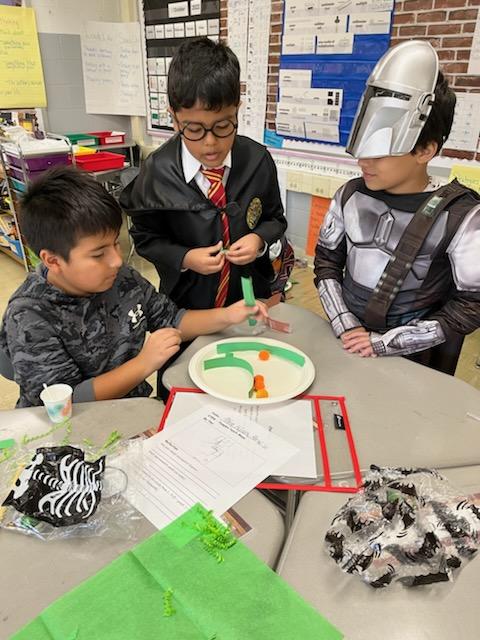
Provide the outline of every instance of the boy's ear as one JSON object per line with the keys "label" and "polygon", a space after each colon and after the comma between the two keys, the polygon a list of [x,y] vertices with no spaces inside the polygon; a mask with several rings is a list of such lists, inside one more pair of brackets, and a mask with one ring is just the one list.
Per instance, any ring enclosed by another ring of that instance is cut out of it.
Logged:
{"label": "boy's ear", "polygon": [[46,249],[42,249],[39,254],[39,256],[45,266],[48,269],[54,273],[59,273],[61,270],[61,258],[56,254]]}
{"label": "boy's ear", "polygon": [[421,164],[426,164],[432,160],[435,156],[437,152],[438,148],[438,144],[434,141],[430,141],[425,146],[415,149],[414,154],[418,163]]}

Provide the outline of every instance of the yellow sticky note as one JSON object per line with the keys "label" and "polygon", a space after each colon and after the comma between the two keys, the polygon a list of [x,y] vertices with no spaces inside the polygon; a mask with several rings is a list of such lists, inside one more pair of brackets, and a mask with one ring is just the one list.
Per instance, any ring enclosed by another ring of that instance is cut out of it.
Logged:
{"label": "yellow sticky note", "polygon": [[42,66],[37,34],[34,9],[29,8],[0,6],[0,101],[3,108],[44,107],[47,105]]}
{"label": "yellow sticky note", "polygon": [[480,193],[480,168],[464,166],[465,165],[453,165],[451,170],[450,177],[450,181],[455,178],[464,185]]}

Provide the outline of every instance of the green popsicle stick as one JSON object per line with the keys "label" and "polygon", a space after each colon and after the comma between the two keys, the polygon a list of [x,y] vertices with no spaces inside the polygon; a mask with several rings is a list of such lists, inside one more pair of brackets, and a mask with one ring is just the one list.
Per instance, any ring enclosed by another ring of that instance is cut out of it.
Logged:
{"label": "green popsicle stick", "polygon": [[[255,306],[256,302],[254,293],[252,280],[251,276],[241,276],[241,284],[244,301],[246,306]],[[248,322],[249,326],[255,326],[257,321],[253,318],[249,316]]]}
{"label": "green popsicle stick", "polygon": [[221,343],[217,345],[217,353],[229,353],[237,351],[260,351],[264,350],[283,359],[288,360],[300,366],[304,366],[305,362],[304,356],[292,350],[259,342],[251,341],[245,341],[241,342],[235,342]]}

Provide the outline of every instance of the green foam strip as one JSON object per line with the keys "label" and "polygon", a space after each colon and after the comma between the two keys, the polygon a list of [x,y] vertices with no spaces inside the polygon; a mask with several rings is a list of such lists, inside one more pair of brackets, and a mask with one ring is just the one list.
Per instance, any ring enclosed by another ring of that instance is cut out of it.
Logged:
{"label": "green foam strip", "polygon": [[0,450],[5,449],[7,449],[13,447],[15,444],[15,440],[11,438],[7,439],[5,439],[0,441]]}
{"label": "green foam strip", "polygon": [[255,306],[256,302],[254,293],[252,280],[251,276],[247,277],[241,275],[241,281],[242,291],[245,303],[248,306]]}
{"label": "green foam strip", "polygon": [[[244,300],[246,306],[255,306],[256,302],[254,293],[252,280],[251,276],[241,276],[241,282],[242,292]],[[250,317],[248,321],[249,326],[256,326],[256,321],[254,318]]]}
{"label": "green foam strip", "polygon": [[254,373],[253,366],[247,361],[241,358],[238,358],[228,351],[225,356],[220,358],[214,358],[203,361],[203,366],[204,370],[206,370],[223,367],[233,367],[242,368],[252,375],[253,379]]}
{"label": "green foam strip", "polygon": [[217,353],[229,353],[237,351],[267,351],[271,354],[292,362],[300,366],[304,366],[305,362],[305,357],[289,349],[253,341],[246,342],[234,342],[222,343],[217,345]]}

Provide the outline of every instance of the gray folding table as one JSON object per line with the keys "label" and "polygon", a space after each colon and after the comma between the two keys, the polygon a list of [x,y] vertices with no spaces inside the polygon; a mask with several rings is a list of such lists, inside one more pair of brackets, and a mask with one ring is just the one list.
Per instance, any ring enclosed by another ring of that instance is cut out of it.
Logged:
{"label": "gray folding table", "polygon": [[[348,640],[451,640],[473,640],[479,637],[478,608],[478,595],[480,584],[480,556],[464,563],[453,581],[409,588],[395,583],[383,589],[375,589],[363,583],[358,576],[344,573],[328,555],[324,546],[324,536],[336,512],[349,496],[334,494],[321,494],[310,492],[302,497],[276,571],[324,616],[342,631]],[[468,493],[480,493],[480,466],[445,470],[441,472],[452,484]]]}
{"label": "gray folding table", "polygon": [[[75,586],[95,573],[122,553],[153,533],[155,529],[147,520],[142,519],[136,541],[117,540],[106,537],[74,538],[48,542],[14,532],[0,529],[0,555],[1,559],[0,582],[0,638],[6,638],[38,614],[50,603]],[[118,430],[125,438],[158,426],[163,409],[163,404],[153,399],[137,398],[78,404],[74,404],[72,421],[73,427],[71,441],[79,444],[87,437],[93,440],[96,445],[101,445],[113,430]],[[233,507],[252,528],[241,540],[270,566],[274,565],[280,552],[285,533],[283,520],[279,512],[264,496],[254,489]],[[0,440],[9,437],[21,438],[25,434],[45,433],[51,426],[43,407],[0,412]],[[47,438],[50,443],[55,437],[58,442],[64,435],[64,431],[58,431],[55,435]],[[38,440],[39,447],[43,440]]]}

